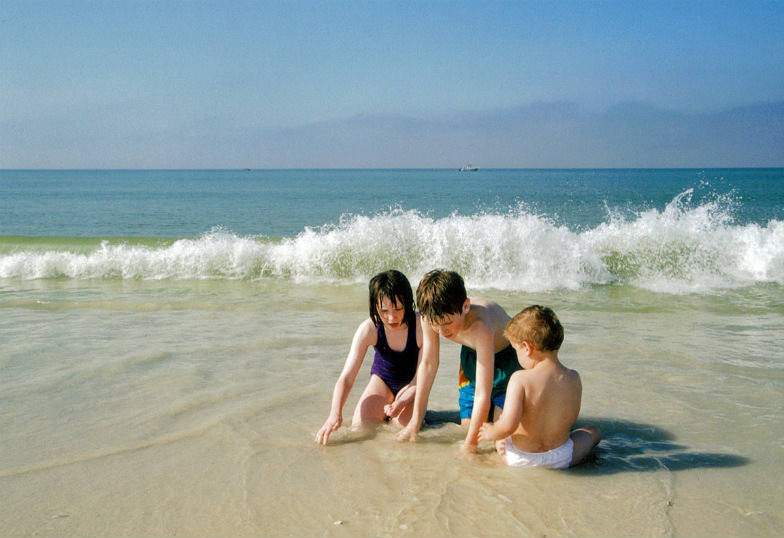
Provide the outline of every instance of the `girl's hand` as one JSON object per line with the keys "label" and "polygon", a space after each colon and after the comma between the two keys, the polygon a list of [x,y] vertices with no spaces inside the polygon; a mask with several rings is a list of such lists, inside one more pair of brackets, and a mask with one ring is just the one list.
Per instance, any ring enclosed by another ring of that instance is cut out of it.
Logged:
{"label": "girl's hand", "polygon": [[323,445],[327,445],[330,434],[340,428],[342,424],[342,416],[338,416],[336,417],[330,416],[325,422],[318,432],[316,436],[315,441],[319,444]]}
{"label": "girl's hand", "polygon": [[384,406],[384,412],[387,417],[394,418],[399,415],[402,410],[404,406],[401,406],[397,400],[392,403]]}
{"label": "girl's hand", "polygon": [[390,404],[385,405],[384,408],[385,413],[388,417],[395,418],[409,405],[413,403],[415,396],[415,386],[407,386],[399,391],[394,401]]}
{"label": "girl's hand", "polygon": [[409,405],[413,404],[416,396],[416,385],[407,385],[400,390],[395,397],[395,401],[384,406],[384,412],[388,417],[393,418],[397,416]]}

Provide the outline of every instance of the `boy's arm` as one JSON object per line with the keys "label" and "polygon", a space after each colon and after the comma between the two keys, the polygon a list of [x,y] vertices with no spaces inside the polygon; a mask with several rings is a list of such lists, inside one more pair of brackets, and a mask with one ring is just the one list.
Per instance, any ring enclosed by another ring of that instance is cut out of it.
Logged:
{"label": "boy's arm", "polygon": [[505,439],[514,433],[519,425],[522,417],[524,396],[525,394],[523,383],[523,372],[516,372],[508,382],[504,408],[501,415],[497,421],[493,423],[485,423],[481,426],[479,434],[479,440],[483,441],[487,440],[492,441]]}
{"label": "boy's arm", "polygon": [[368,348],[374,342],[375,330],[371,320],[367,318],[357,329],[352,340],[351,347],[342,371],[334,387],[331,405],[330,414],[316,435],[316,442],[323,445],[327,444],[330,434],[340,428],[342,424],[342,411],[360,369]]}
{"label": "boy's arm", "polygon": [[490,410],[492,387],[494,375],[494,348],[493,333],[485,324],[478,328],[474,341],[477,359],[476,370],[476,381],[474,401],[467,435],[462,449],[469,452],[475,452],[477,447],[479,430],[481,426],[487,419]]}
{"label": "boy's arm", "polygon": [[424,418],[428,399],[439,365],[440,344],[439,334],[432,329],[429,323],[422,319],[423,342],[421,356],[415,377],[416,386],[412,418],[406,427],[397,434],[397,441],[415,441]]}

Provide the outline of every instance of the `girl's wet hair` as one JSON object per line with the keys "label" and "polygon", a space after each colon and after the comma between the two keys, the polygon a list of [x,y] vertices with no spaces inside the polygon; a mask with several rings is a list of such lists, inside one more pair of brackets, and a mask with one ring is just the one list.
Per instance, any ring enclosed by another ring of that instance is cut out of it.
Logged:
{"label": "girl's wet hair", "polygon": [[394,303],[402,305],[405,310],[403,322],[409,327],[415,325],[415,315],[413,293],[410,283],[404,274],[396,270],[388,270],[374,276],[369,283],[369,315],[374,324],[378,326],[383,323],[378,313],[378,308],[383,298],[387,298]]}

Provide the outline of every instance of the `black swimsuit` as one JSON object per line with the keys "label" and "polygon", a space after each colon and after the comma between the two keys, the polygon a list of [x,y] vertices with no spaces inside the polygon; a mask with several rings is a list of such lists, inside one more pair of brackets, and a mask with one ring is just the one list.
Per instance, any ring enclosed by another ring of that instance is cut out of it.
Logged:
{"label": "black swimsuit", "polygon": [[394,395],[412,380],[416,372],[419,349],[416,340],[416,323],[409,324],[406,346],[403,351],[397,351],[390,348],[386,336],[383,324],[377,326],[377,342],[375,346],[375,357],[371,370],[371,374],[376,374],[385,382]]}

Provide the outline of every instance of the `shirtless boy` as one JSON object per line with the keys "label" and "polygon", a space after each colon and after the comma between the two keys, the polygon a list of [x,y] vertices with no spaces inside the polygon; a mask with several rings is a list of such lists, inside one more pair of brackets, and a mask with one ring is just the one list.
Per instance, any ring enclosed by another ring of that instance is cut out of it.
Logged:
{"label": "shirtless boy", "polygon": [[507,440],[499,452],[510,466],[564,468],[582,463],[588,454],[601,441],[601,432],[594,426],[587,426],[570,431],[577,420],[581,405],[582,386],[578,372],[567,368],[559,362],[558,352],[564,337],[564,330],[556,315],[550,308],[534,305],[523,310],[510,321],[504,333],[514,348],[523,370],[513,373],[508,383],[505,408],[496,423],[484,423],[480,429],[479,440]]}
{"label": "shirtless boy", "polygon": [[467,297],[463,279],[456,272],[438,269],[427,273],[420,282],[417,291],[417,307],[421,315],[423,337],[422,344],[422,356],[417,373],[417,380],[412,419],[398,435],[399,440],[415,441],[424,417],[428,399],[439,365],[440,335],[462,345],[460,358],[461,364],[459,380],[461,424],[468,429],[462,450],[470,453],[476,451],[480,426],[491,416],[492,406],[503,409],[507,383],[512,373],[520,369],[514,350],[504,335],[504,329],[510,318],[502,307],[489,299],[478,297]]}

